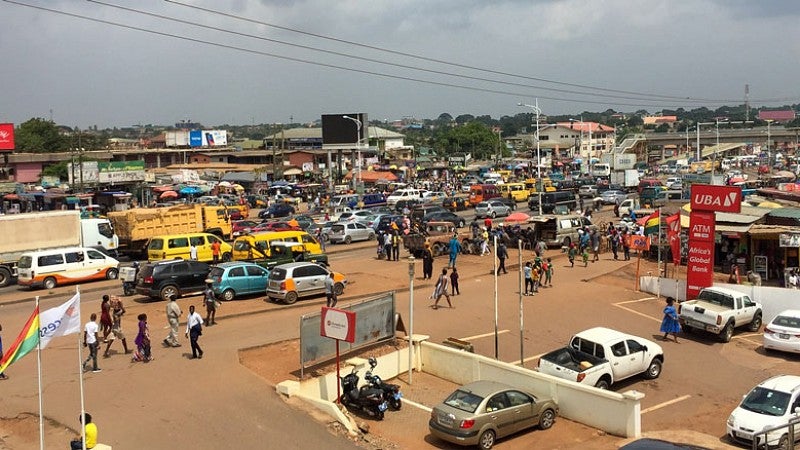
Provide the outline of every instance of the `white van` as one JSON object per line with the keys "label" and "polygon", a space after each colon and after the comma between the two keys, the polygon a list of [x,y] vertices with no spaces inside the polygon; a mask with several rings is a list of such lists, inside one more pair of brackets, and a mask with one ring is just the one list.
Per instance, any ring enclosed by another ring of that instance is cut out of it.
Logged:
{"label": "white van", "polygon": [[41,286],[47,289],[51,289],[58,285],[105,279],[117,279],[119,271],[119,262],[115,259],[102,253],[97,249],[82,247],[69,247],[64,248],[36,251],[22,254],[18,263],[18,284],[32,288]]}
{"label": "white van", "polygon": [[426,190],[415,189],[411,188],[405,189],[400,189],[393,192],[386,198],[387,205],[392,206],[396,205],[398,201],[403,200],[416,200],[421,201]]}
{"label": "white van", "polygon": [[346,207],[355,208],[359,201],[359,196],[356,194],[346,194],[344,195],[336,195],[331,198],[330,202],[330,206],[334,208],[341,207]]}

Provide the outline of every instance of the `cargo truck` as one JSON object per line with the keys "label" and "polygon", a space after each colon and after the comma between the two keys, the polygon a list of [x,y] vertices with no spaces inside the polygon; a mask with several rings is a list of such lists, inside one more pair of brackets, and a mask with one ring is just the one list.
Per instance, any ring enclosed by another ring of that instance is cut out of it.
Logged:
{"label": "cargo truck", "polygon": [[213,234],[225,240],[231,240],[232,228],[229,211],[226,206],[206,206],[198,204],[153,208],[138,208],[116,212],[111,212],[107,215],[119,237],[120,251],[133,256],[143,256],[149,240],[154,236],[187,233],[199,233],[203,232]]}
{"label": "cargo truck", "polygon": [[0,248],[0,287],[9,285],[17,275],[18,260],[23,253],[65,247],[93,247],[113,255],[117,250],[119,242],[110,221],[104,218],[93,218],[81,219],[81,211],[69,210],[16,214],[0,216],[0,234],[3,238]]}

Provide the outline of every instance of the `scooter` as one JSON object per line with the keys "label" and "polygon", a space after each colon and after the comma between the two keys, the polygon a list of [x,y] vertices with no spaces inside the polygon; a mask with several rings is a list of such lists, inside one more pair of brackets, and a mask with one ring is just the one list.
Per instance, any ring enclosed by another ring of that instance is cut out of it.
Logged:
{"label": "scooter", "polygon": [[120,271],[120,277],[122,280],[123,295],[128,296],[135,294],[136,278],[138,274],[139,268],[139,263],[134,261],[132,267],[126,268],[122,268]]}
{"label": "scooter", "polygon": [[400,391],[400,386],[396,384],[386,383],[377,375],[373,375],[372,372],[377,365],[377,359],[371,356],[368,360],[370,368],[366,373],[364,379],[369,384],[361,388],[362,390],[366,388],[380,389],[383,393],[383,397],[388,403],[393,410],[400,410],[402,406],[402,394]]}
{"label": "scooter", "polygon": [[358,409],[374,417],[378,420],[383,420],[385,411],[389,408],[383,397],[383,391],[370,387],[366,386],[361,389],[358,388],[358,384],[359,378],[357,374],[357,369],[354,367],[351,373],[341,378],[341,383],[343,392],[340,398],[340,402],[350,409]]}

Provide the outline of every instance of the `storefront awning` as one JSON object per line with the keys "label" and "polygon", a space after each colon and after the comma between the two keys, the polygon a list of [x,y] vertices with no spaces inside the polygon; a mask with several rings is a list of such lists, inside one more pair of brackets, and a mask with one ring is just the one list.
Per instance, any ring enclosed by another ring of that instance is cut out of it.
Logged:
{"label": "storefront awning", "polygon": [[715,232],[728,233],[746,233],[750,230],[751,226],[749,225],[733,225],[715,224]]}

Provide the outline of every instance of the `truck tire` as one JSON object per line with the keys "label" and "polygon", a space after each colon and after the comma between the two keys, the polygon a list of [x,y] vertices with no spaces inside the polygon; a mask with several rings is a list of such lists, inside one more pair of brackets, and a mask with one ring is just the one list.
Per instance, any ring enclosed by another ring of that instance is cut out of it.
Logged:
{"label": "truck tire", "polygon": [[719,335],[720,340],[724,343],[730,342],[732,338],[734,331],[734,325],[732,321],[728,322]]}
{"label": "truck tire", "polygon": [[606,377],[602,377],[595,385],[596,388],[603,390],[608,390],[610,386],[608,379]]}
{"label": "truck tire", "polygon": [[761,312],[759,310],[754,316],[748,328],[750,332],[755,332],[759,331],[763,321]]}
{"label": "truck tire", "polygon": [[222,256],[222,261],[224,262],[228,262],[232,261],[232,254],[229,252],[224,252]]}
{"label": "truck tire", "polygon": [[11,273],[8,269],[4,267],[0,267],[0,287],[4,287],[9,285],[10,283],[11,285],[12,277]]}
{"label": "truck tire", "polygon": [[658,358],[654,358],[651,362],[644,374],[644,378],[649,380],[655,379],[659,377],[662,369],[662,362]]}
{"label": "truck tire", "polygon": [[168,285],[163,287],[160,291],[160,298],[165,301],[169,301],[173,297],[177,298],[179,294],[179,291],[177,287],[173,285]]}

